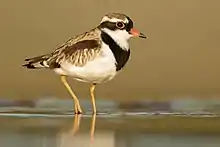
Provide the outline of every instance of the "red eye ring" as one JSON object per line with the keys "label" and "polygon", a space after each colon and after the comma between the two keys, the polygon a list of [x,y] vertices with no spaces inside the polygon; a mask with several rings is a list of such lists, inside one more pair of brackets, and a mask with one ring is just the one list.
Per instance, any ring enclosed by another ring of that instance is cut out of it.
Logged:
{"label": "red eye ring", "polygon": [[117,22],[116,25],[117,28],[122,29],[126,26],[125,25],[123,22]]}

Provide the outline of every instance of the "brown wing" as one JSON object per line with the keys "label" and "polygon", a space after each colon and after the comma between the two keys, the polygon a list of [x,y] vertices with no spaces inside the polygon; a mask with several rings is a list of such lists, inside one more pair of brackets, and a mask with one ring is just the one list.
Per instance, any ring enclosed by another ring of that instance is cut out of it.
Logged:
{"label": "brown wing", "polygon": [[86,64],[89,61],[93,59],[99,54],[101,46],[100,45],[100,40],[98,35],[100,35],[94,30],[79,36],[78,36],[75,38],[70,39],[65,43],[58,48],[52,53],[50,58],[47,61],[48,66],[52,68],[56,68],[53,66],[60,66],[63,62],[67,61],[72,64],[76,66],[82,66]]}
{"label": "brown wing", "polygon": [[82,66],[86,64],[89,61],[95,58],[100,52],[101,45],[100,38],[100,31],[97,27],[88,32],[82,34],[70,39],[63,44],[52,52],[52,53],[47,54],[31,58],[29,58],[24,61],[28,62],[22,65],[26,67],[34,69],[39,68],[49,68],[53,69],[54,68],[59,68],[64,61],[67,61],[72,64],[76,66]]}

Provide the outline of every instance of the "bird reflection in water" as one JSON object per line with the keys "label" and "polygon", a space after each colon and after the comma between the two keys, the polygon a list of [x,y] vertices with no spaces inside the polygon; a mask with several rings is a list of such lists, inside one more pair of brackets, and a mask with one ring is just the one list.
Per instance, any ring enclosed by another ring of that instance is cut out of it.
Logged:
{"label": "bird reflection in water", "polygon": [[[74,120],[73,127],[72,131],[73,129],[73,135],[76,135],[80,127],[80,124],[82,115],[80,113],[79,115],[75,115]],[[96,121],[96,114],[93,114],[92,117],[91,125],[90,132],[90,139],[92,143],[94,140],[94,136]]]}

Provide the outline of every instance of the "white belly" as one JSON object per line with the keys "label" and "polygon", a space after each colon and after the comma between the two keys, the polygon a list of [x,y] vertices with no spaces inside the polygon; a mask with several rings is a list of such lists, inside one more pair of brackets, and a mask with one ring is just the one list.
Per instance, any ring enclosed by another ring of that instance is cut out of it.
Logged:
{"label": "white belly", "polygon": [[108,47],[106,46],[98,57],[84,65],[85,66],[79,67],[75,66],[70,63],[64,62],[66,63],[61,64],[61,68],[53,70],[57,73],[62,75],[66,75],[71,77],[75,79],[80,81],[87,82],[97,83],[106,82],[112,79],[116,74],[115,58],[114,58],[113,54],[110,49],[106,48]]}

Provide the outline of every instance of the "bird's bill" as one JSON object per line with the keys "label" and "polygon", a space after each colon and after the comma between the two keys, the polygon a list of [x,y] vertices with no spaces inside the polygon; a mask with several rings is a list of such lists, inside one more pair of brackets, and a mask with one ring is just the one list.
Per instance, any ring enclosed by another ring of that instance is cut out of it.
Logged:
{"label": "bird's bill", "polygon": [[143,38],[147,38],[147,36],[142,33],[140,33],[137,29],[133,28],[130,30],[130,34],[132,34],[132,36],[137,37]]}

